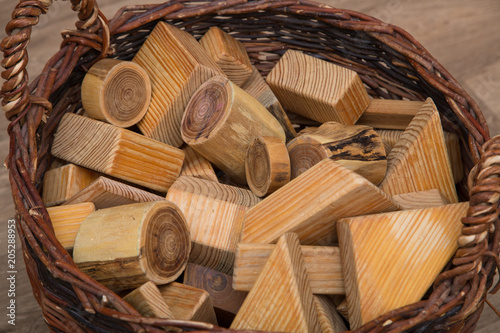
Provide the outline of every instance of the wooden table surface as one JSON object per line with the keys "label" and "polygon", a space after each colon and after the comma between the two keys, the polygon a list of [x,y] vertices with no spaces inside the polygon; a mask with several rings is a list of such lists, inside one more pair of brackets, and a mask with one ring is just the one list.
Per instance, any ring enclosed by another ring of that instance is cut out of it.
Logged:
{"label": "wooden table surface", "polygon": [[[379,18],[384,21],[396,24],[408,31],[420,42],[448,69],[480,105],[489,123],[492,136],[500,134],[500,1],[496,0],[422,0],[418,1],[398,0],[364,1],[360,0],[325,0],[321,1],[340,8],[354,9]],[[16,302],[17,306],[16,327],[8,325],[5,313],[7,304],[6,264],[7,260],[5,245],[0,253],[0,306],[2,315],[0,321],[0,332],[47,332],[40,309],[33,297],[21,258],[21,251],[17,252],[17,260]],[[43,65],[57,49],[61,39],[59,32],[63,29],[73,29],[77,14],[71,12],[69,1],[54,1],[50,12],[40,18],[39,26],[35,27],[29,49],[29,61],[28,72],[32,78],[40,72]],[[12,202],[7,172],[3,167],[0,171],[0,243],[6,244],[7,220],[14,216],[14,207]],[[491,309],[486,306],[476,330],[480,333],[493,333],[500,332],[500,320]],[[101,9],[107,17],[112,17],[119,7],[130,4],[162,2],[157,0],[144,1],[138,0],[113,1],[109,0],[98,0]],[[8,150],[7,120],[0,116],[0,157],[3,162]],[[0,0],[0,26],[4,27],[7,23],[16,1],[8,0]],[[500,295],[488,298],[500,310]]]}

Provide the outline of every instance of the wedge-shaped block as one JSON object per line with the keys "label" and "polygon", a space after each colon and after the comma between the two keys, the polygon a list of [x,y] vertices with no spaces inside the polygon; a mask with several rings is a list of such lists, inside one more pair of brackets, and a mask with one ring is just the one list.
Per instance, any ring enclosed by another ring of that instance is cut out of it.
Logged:
{"label": "wedge-shaped block", "polygon": [[181,150],[125,129],[115,127],[109,124],[74,114],[67,114],[63,117],[55,134],[52,149],[52,155],[90,169],[161,192],[166,192],[179,175],[183,164],[184,154]]}
{"label": "wedge-shaped block", "polygon": [[241,242],[246,243],[275,243],[282,234],[289,232],[297,233],[303,245],[331,245],[337,242],[336,229],[336,221],[341,218],[396,210],[400,208],[386,194],[366,179],[350,170],[329,159],[325,159],[273,193],[261,202],[248,210],[245,219]]}
{"label": "wedge-shaped block", "polygon": [[439,190],[432,190],[417,192],[407,193],[393,196],[392,200],[399,204],[403,209],[420,209],[432,207],[436,207],[446,205],[451,203],[442,195]]}
{"label": "wedge-shaped block", "polygon": [[360,78],[356,72],[294,50],[288,50],[265,79],[285,109],[297,114],[321,122],[335,121],[348,125],[352,125],[357,121],[370,102],[368,94]]}
{"label": "wedge-shaped block", "polygon": [[179,148],[183,143],[180,133],[180,125],[184,110],[191,96],[200,85],[213,76],[224,74],[214,61],[190,34],[164,22],[159,22],[135,56],[132,60],[144,68],[150,77],[152,88],[151,103],[148,111],[138,125],[143,134],[149,137]]}
{"label": "wedge-shaped block", "polygon": [[216,174],[211,163],[205,158],[189,146],[185,146],[182,150],[184,151],[185,155],[184,163],[181,172],[181,176],[189,176],[202,179],[218,182],[218,179]]}
{"label": "wedge-shaped block", "polygon": [[339,239],[351,328],[355,329],[375,318],[394,309],[419,301],[445,266],[457,249],[462,227],[461,219],[466,216],[469,203],[461,203],[438,207],[348,218],[338,222]]}
{"label": "wedge-shaped block", "polygon": [[408,126],[422,106],[425,102],[417,101],[395,100],[376,99],[372,99],[368,107],[359,119],[356,124],[369,126],[374,128],[383,129],[397,129],[404,130]]}
{"label": "wedge-shaped block", "polygon": [[123,299],[131,305],[144,317],[152,317],[170,319],[174,319],[171,309],[165,301],[161,293],[158,288],[153,282],[149,281],[126,295]]}
{"label": "wedge-shaped block", "polygon": [[325,295],[314,295],[314,300],[317,307],[318,314],[322,333],[335,333],[347,331],[347,328],[341,316],[336,309],[333,299],[329,296]]}
{"label": "wedge-shaped block", "polygon": [[297,236],[293,234],[286,234],[281,237],[253,287],[249,293],[230,328],[282,332],[321,332],[317,309],[309,283],[301,252],[299,241]]}

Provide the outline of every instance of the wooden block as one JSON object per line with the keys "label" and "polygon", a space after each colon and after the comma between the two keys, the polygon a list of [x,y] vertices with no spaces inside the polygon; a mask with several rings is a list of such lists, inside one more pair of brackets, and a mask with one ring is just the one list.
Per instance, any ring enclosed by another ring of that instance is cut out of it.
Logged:
{"label": "wooden block", "polygon": [[240,329],[285,332],[321,332],[318,314],[301,253],[298,237],[293,234],[286,234],[281,237],[258,278],[245,300],[240,310],[236,316],[231,326],[232,329]]}
{"label": "wooden block", "polygon": [[403,209],[421,209],[431,207],[437,207],[445,205],[450,204],[447,198],[444,197],[439,190],[434,189],[434,190],[423,191],[419,192],[407,193],[393,196],[392,200],[399,204]]}
{"label": "wooden block", "polygon": [[356,72],[313,57],[298,51],[288,50],[268,75],[266,81],[274,92],[284,108],[289,111],[323,123],[333,121],[348,125],[354,125],[370,102],[368,94],[361,80]]}
{"label": "wooden block", "polygon": [[148,75],[144,69],[136,63],[114,59],[105,58],[94,64],[85,76],[81,86],[82,103],[85,110],[89,117],[96,119],[105,121],[119,127],[129,127],[134,125],[142,119],[148,110],[151,98],[151,83]]}
{"label": "wooden block", "polygon": [[254,98],[223,76],[217,76],[207,81],[195,92],[186,109],[182,121],[182,137],[185,142],[220,169],[228,174],[236,181],[242,184],[246,184],[245,167],[245,158],[248,147],[256,137],[263,136],[276,137],[285,142],[285,135],[278,121]]}
{"label": "wooden block", "polygon": [[180,130],[181,119],[189,100],[198,87],[210,78],[216,75],[225,75],[214,61],[190,34],[164,22],[159,22],[148,37],[143,45],[132,60],[143,67],[150,77],[152,85],[152,94],[150,107],[143,119],[137,124],[143,135],[179,148],[183,143]]}
{"label": "wooden block", "polygon": [[73,114],[67,114],[63,117],[55,134],[52,149],[53,155],[84,167],[155,190],[165,193],[180,173],[185,155],[181,150],[125,129],[115,127],[112,125]]}
{"label": "wooden block", "polygon": [[[301,248],[303,258],[313,294],[327,294],[336,295],[345,294],[344,281],[340,259],[340,253],[338,247],[328,246],[312,246],[302,245]],[[248,291],[251,289],[276,245],[272,244],[244,243],[239,243],[237,249],[233,275],[233,286],[235,290]]]}
{"label": "wooden block", "polygon": [[135,203],[142,202],[160,201],[165,200],[163,197],[134,187],[105,177],[100,177],[88,186],[67,200],[64,204],[65,205],[75,204],[83,202],[90,202],[94,203],[97,209],[107,208]]}
{"label": "wooden block", "polygon": [[79,204],[53,207],[48,207],[47,210],[53,226],[56,237],[64,248],[70,252],[73,248],[77,233],[80,226],[87,216],[89,216],[96,209],[93,203],[87,202]]}
{"label": "wooden block", "polygon": [[211,27],[199,41],[200,44],[224,72],[231,81],[240,87],[252,74],[252,66],[244,45],[233,37],[216,27]]}
{"label": "wooden block", "polygon": [[349,321],[349,315],[347,301],[344,297],[344,299],[336,308],[339,314],[341,314],[345,319]]}
{"label": "wooden block", "polygon": [[259,197],[263,197],[275,191],[290,181],[290,161],[288,151],[284,142],[277,138],[273,137],[258,137],[253,142],[248,149],[245,160],[245,165],[246,179],[249,186],[253,193]]}
{"label": "wooden block", "polygon": [[190,250],[189,230],[183,215],[177,206],[169,201],[164,200],[156,202],[139,203],[98,210],[87,217],[80,226],[75,242],[73,254],[73,259],[83,273],[115,291],[135,288],[149,281],[159,284],[168,283],[175,280],[183,271],[187,263]]}
{"label": "wooden block", "polygon": [[392,196],[399,194],[437,189],[452,203],[457,203],[458,199],[442,130],[439,114],[432,99],[428,99],[411,122],[388,156],[388,168],[386,176],[380,187],[383,191]]}
{"label": "wooden block", "polygon": [[279,122],[285,134],[287,142],[296,137],[297,133],[286,113],[278,100],[259,72],[258,69],[252,66],[253,70],[251,77],[240,87],[246,92],[258,100]]}
{"label": "wooden block", "polygon": [[414,117],[424,104],[424,102],[418,101],[395,100],[375,99],[371,99],[369,105],[359,119],[356,124],[369,126],[380,129],[398,129],[402,130],[406,129]]}
{"label": "wooden block", "polygon": [[189,176],[202,179],[218,182],[217,176],[210,162],[192,148],[188,146],[186,146],[181,149],[184,151],[185,155],[184,163],[180,175],[183,176]]}
{"label": "wooden block", "polygon": [[68,164],[68,162],[58,158],[54,158],[53,156],[52,161],[48,170],[51,170],[59,168]]}
{"label": "wooden block", "polygon": [[[469,205],[466,202],[438,207],[348,218],[338,222],[339,241],[343,268],[351,329],[355,329],[375,318],[394,309],[419,301],[458,248],[458,240],[461,234],[462,226],[461,219],[466,216]],[[405,286],[400,288],[394,286]]]}
{"label": "wooden block", "polygon": [[152,317],[170,319],[174,318],[172,311],[164,299],[159,289],[153,282],[149,281],[122,298],[131,305],[144,317]]}
{"label": "wooden block", "polygon": [[297,233],[303,245],[331,245],[336,243],[336,222],[339,218],[396,210],[400,208],[388,196],[363,177],[329,159],[325,159],[317,164],[295,179],[284,186],[250,209],[246,214],[241,241],[245,243],[274,243],[283,234],[289,232]]}
{"label": "wooden block", "polygon": [[69,164],[47,171],[45,174],[43,182],[43,192],[42,196],[44,204],[48,207],[58,205],[63,203],[77,193],[87,186],[100,176],[99,173],[93,171],[73,164]]}
{"label": "wooden block", "polygon": [[163,298],[169,306],[175,319],[179,320],[198,321],[217,325],[217,321],[211,299],[208,292],[194,287],[175,282],[158,287]]}
{"label": "wooden block", "polygon": [[199,265],[188,263],[188,264],[184,273],[184,284],[205,290],[210,294],[214,308],[219,309],[234,315],[238,312],[247,294],[246,292],[234,290],[232,286],[233,282],[232,276]]}
{"label": "wooden block", "polygon": [[363,126],[348,126],[334,122],[328,122],[315,129],[309,129],[287,144],[292,171],[292,179],[297,177],[304,172],[325,158],[329,158],[364,177],[376,185],[378,185],[384,179],[387,168],[387,163],[385,150],[382,139],[371,127]]}
{"label": "wooden block", "polygon": [[314,299],[317,309],[322,333],[337,333],[347,331],[347,328],[341,316],[336,309],[335,305],[333,301],[330,296],[324,295],[314,295]]}
{"label": "wooden block", "polygon": [[166,197],[170,201],[178,205],[186,218],[190,231],[192,246],[189,262],[204,266],[231,275],[233,267],[237,243],[239,239],[245,213],[248,209],[260,201],[251,191],[231,186],[191,177],[181,176],[170,189]]}

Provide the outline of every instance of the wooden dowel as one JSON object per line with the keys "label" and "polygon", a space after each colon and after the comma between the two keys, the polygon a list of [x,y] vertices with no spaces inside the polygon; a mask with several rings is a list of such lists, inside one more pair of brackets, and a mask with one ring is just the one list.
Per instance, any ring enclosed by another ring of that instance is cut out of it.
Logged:
{"label": "wooden dowel", "polygon": [[402,130],[406,129],[414,117],[423,105],[425,103],[421,101],[389,100],[378,99],[371,99],[369,105],[359,119],[356,124],[369,126],[380,129],[397,129]]}
{"label": "wooden dowel", "polygon": [[158,288],[153,282],[149,281],[123,297],[123,299],[131,305],[144,317],[152,317],[169,319],[173,319],[174,317],[170,308],[163,298],[161,293]]}
{"label": "wooden dowel", "polygon": [[218,182],[217,176],[210,162],[192,148],[188,146],[186,146],[181,149],[184,151],[185,155],[184,163],[180,175],[183,176],[189,176],[202,179]]}

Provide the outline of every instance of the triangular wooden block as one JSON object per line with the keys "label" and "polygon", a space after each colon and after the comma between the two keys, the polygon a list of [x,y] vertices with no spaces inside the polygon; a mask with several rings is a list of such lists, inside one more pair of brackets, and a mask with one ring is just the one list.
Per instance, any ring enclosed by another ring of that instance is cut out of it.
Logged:
{"label": "triangular wooden block", "polygon": [[351,328],[355,329],[384,313],[420,300],[457,249],[462,227],[461,218],[466,216],[469,203],[460,203],[438,207],[348,218],[341,220],[337,224]]}
{"label": "triangular wooden block", "polygon": [[187,145],[182,148],[185,154],[184,163],[182,167],[180,175],[183,176],[188,176],[207,180],[215,182],[219,182],[216,174],[211,163],[205,158],[201,154],[197,153],[194,149]]}
{"label": "triangular wooden block", "polygon": [[407,193],[393,196],[392,200],[399,204],[403,209],[421,209],[425,208],[436,207],[446,205],[451,203],[444,197],[439,190],[432,190],[417,192]]}
{"label": "triangular wooden block", "polygon": [[432,99],[428,99],[413,119],[400,139],[387,157],[388,167],[386,177],[379,187],[390,196],[399,194],[437,189],[452,203],[458,202],[456,190],[442,130],[439,114]]}
{"label": "triangular wooden block", "polygon": [[142,316],[151,317],[173,319],[174,317],[170,308],[163,298],[161,293],[158,288],[153,282],[149,281],[126,295],[123,299],[135,308]]}
{"label": "triangular wooden block", "polygon": [[324,295],[314,295],[314,299],[317,309],[322,333],[334,333],[347,331],[347,328],[341,316],[336,309],[334,301],[330,296]]}
{"label": "triangular wooden block", "polygon": [[302,256],[298,237],[293,234],[286,234],[281,237],[254,286],[248,295],[232,323],[231,328],[283,332],[321,332],[316,305],[313,298]]}

